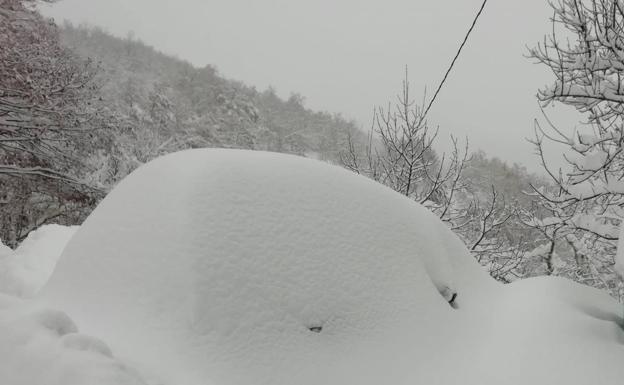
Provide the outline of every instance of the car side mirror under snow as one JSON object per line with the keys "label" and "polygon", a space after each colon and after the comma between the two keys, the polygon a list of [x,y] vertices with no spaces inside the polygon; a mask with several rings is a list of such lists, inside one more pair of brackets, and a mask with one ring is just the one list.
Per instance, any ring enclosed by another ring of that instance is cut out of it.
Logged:
{"label": "car side mirror under snow", "polygon": [[455,301],[458,295],[458,293],[456,292],[454,292],[451,297],[448,301],[452,308],[457,309],[458,307],[456,302]]}

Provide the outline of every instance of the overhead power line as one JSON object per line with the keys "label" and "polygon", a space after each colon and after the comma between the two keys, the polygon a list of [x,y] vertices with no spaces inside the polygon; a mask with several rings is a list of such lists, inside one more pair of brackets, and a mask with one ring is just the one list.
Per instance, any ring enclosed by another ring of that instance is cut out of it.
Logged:
{"label": "overhead power line", "polygon": [[484,0],[472,23],[463,40],[451,63],[438,87],[434,95],[428,105],[423,115],[423,120],[427,114],[434,102],[451,71],[460,54],[476,24],[488,0]]}

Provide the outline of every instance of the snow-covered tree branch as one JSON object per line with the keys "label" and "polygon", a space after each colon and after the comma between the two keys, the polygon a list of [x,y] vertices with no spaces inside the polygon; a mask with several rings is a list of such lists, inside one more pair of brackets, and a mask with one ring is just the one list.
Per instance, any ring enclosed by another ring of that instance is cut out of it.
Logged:
{"label": "snow-covered tree branch", "polygon": [[[542,206],[557,220],[557,228],[563,239],[567,239],[576,253],[583,241],[598,242],[607,246],[599,250],[609,253],[606,264],[613,265],[613,255],[619,234],[618,228],[624,215],[624,134],[624,3],[618,0],[560,0],[553,3],[552,32],[540,43],[529,51],[529,56],[550,69],[554,77],[554,82],[540,90],[537,96],[543,107],[556,103],[573,107],[585,118],[580,128],[574,131],[559,128],[544,114],[545,125],[535,122],[535,135],[532,140],[544,168],[557,188],[549,190],[534,188],[532,194],[541,201]],[[546,159],[545,142],[552,142],[563,146],[567,167],[557,171]]]}

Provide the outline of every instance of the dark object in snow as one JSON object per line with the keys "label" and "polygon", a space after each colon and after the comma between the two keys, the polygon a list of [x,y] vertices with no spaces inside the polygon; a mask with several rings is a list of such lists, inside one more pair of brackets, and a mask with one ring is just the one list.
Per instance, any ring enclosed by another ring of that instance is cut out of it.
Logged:
{"label": "dark object in snow", "polygon": [[78,332],[78,328],[70,317],[65,312],[53,309],[41,309],[32,314],[32,318],[41,326],[59,336],[63,336],[69,334]]}
{"label": "dark object in snow", "polygon": [[454,292],[451,297],[449,301],[448,299],[448,303],[452,306],[450,307],[456,308],[457,306],[457,304],[455,302],[456,299],[458,294],[456,293],[458,292]]}
{"label": "dark object in snow", "polygon": [[320,333],[322,330],[322,326],[311,326],[313,327],[308,327],[309,330],[316,333]]}

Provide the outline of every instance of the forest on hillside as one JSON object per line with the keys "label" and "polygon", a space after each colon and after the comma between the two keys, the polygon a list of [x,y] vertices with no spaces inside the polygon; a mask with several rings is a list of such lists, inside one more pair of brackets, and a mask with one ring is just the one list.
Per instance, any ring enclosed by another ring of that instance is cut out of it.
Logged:
{"label": "forest on hillside", "polygon": [[[532,174],[520,165],[510,164],[469,147],[469,138],[443,138],[427,119],[425,108],[414,102],[407,77],[388,108],[377,108],[369,133],[344,116],[306,108],[304,96],[294,93],[285,101],[271,88],[264,90],[221,76],[215,66],[195,67],[185,61],[159,52],[135,38],[119,38],[92,26],[57,25],[40,15],[28,0],[3,0],[0,4],[0,202],[0,240],[13,249],[43,223],[80,224],[115,185],[136,168],[164,154],[191,148],[231,148],[289,153],[335,164],[377,181],[427,207],[459,235],[475,257],[495,279],[507,283],[523,278],[544,275],[562,276],[606,291],[616,298],[624,298],[624,285],[614,268],[622,201],[622,117],[624,100],[619,91],[623,60],[618,45],[624,36],[611,33],[608,24],[596,39],[584,35],[584,23],[602,22],[589,12],[555,5],[555,15],[591,44],[587,53],[571,46],[560,63],[554,36],[547,47],[537,46],[529,54],[562,75],[537,95],[543,103],[562,103],[574,106],[595,130],[587,135],[537,131],[534,144],[541,156],[544,140],[554,139],[568,145],[576,157],[570,159],[570,169],[559,173],[545,166],[544,176]],[[438,142],[449,141],[452,150],[445,154],[436,150]],[[597,69],[587,76],[586,68]]]}

